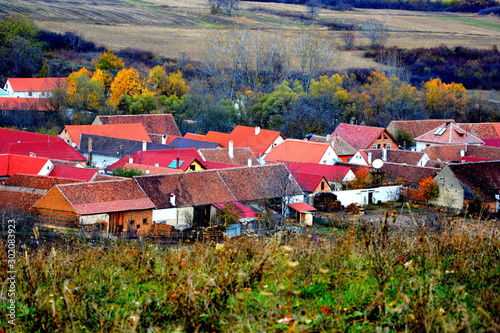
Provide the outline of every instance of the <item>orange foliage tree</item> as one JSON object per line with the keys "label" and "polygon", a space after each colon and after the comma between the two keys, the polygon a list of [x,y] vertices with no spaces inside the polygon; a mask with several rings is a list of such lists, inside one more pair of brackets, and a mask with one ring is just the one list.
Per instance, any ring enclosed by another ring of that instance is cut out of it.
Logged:
{"label": "orange foliage tree", "polygon": [[466,88],[461,84],[453,83],[447,84],[442,82],[438,77],[437,79],[433,79],[426,82],[424,87],[425,99],[425,107],[427,112],[431,118],[458,118],[457,120],[463,117],[467,108],[468,101]]}
{"label": "orange foliage tree", "polygon": [[83,67],[79,71],[71,73],[68,77],[67,81],[68,87],[67,91],[68,93],[68,104],[76,110],[94,111],[98,111],[103,108],[105,104],[104,85],[98,81],[92,80],[92,72]]}
{"label": "orange foliage tree", "polygon": [[439,188],[437,184],[432,177],[428,177],[420,180],[418,186],[418,195],[425,201],[431,200],[437,198],[439,195]]}
{"label": "orange foliage tree", "polygon": [[96,70],[99,69],[110,72],[112,75],[116,75],[120,70],[124,68],[124,64],[123,60],[111,52],[104,52],[104,53],[100,55],[96,61],[94,62],[94,66]]}
{"label": "orange foliage tree", "polygon": [[132,97],[136,97],[142,94],[149,94],[153,95],[155,94],[148,90],[145,83],[140,76],[140,74],[133,68],[129,68],[127,69],[123,69],[118,72],[110,87],[110,104],[116,107],[124,95],[127,95]]}

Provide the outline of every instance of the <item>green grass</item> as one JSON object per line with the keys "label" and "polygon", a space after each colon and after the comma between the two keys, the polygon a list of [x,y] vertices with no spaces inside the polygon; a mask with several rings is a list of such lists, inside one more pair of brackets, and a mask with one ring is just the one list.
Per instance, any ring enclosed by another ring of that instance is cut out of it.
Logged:
{"label": "green grass", "polygon": [[458,22],[463,23],[470,25],[488,29],[500,31],[500,24],[498,24],[487,22],[483,22],[483,21],[471,18],[453,17],[441,17],[441,18]]}
{"label": "green grass", "polygon": [[[12,332],[309,332],[441,331],[445,332],[468,331],[493,331],[498,329],[500,293],[499,281],[500,241],[496,234],[479,229],[470,233],[459,232],[450,225],[439,234],[422,230],[412,235],[368,226],[351,228],[341,234],[331,230],[329,236],[316,238],[318,234],[281,238],[243,238],[227,240],[221,249],[210,243],[164,247],[151,243],[129,243],[119,242],[96,246],[77,239],[48,244],[35,249],[21,248],[16,263],[17,313],[16,326],[10,328],[4,316],[0,317],[0,327]],[[6,270],[0,273],[2,280],[6,281]],[[6,260],[5,245],[1,257]]]}

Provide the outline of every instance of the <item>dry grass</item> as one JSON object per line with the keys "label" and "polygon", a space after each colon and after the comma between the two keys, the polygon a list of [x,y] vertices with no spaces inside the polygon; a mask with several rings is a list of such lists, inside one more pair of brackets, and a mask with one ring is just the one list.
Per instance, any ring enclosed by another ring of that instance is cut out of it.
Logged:
{"label": "dry grass", "polygon": [[[209,14],[207,0],[174,0],[166,2],[159,0],[134,1],[106,0],[98,3],[88,0],[79,1],[78,5],[64,1],[19,0],[14,3],[0,0],[0,15],[18,12],[31,16],[41,28],[59,32],[73,31],[94,42],[115,50],[126,47],[141,48],[169,58],[178,58],[184,55],[195,60],[202,60],[207,41],[229,27],[259,29],[293,40],[296,33],[307,29],[321,32],[324,38],[341,46],[340,32],[332,31],[312,25],[307,26],[291,17],[277,15],[281,12],[304,13],[304,6],[270,3],[242,2],[239,10],[231,16],[215,16]],[[382,20],[389,30],[389,38],[386,45],[406,48],[423,47],[433,47],[441,45],[489,48],[498,43],[500,36],[500,25],[497,18],[470,14],[415,12],[391,10],[376,10],[365,9],[346,12],[323,10],[319,13],[321,19],[360,25],[368,19]],[[375,62],[361,58],[361,52],[341,52],[337,68],[360,67],[374,67]],[[358,37],[356,45],[362,47],[368,46],[368,40]],[[257,8],[265,8],[273,11],[276,15],[253,10]]]}

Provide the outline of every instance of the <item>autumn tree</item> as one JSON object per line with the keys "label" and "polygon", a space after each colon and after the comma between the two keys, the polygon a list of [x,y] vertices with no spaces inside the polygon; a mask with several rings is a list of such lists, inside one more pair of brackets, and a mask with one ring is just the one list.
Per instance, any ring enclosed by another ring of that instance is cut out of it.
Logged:
{"label": "autumn tree", "polygon": [[439,195],[439,188],[437,184],[432,177],[428,177],[420,180],[418,186],[418,194],[423,200],[427,202],[428,201],[437,198]]}
{"label": "autumn tree", "polygon": [[149,84],[152,89],[157,95],[161,95],[170,96],[174,95],[178,97],[181,97],[189,91],[189,87],[181,71],[174,72],[167,75],[166,71],[163,66],[155,66],[150,70],[149,75]]}
{"label": "autumn tree", "polygon": [[130,114],[145,114],[150,113],[157,109],[157,106],[155,98],[152,94],[145,93],[134,97],[127,95],[125,95],[123,99],[125,104],[127,108],[127,112]]}
{"label": "autumn tree", "polygon": [[85,68],[81,68],[79,71],[71,73],[68,77],[67,81],[68,87],[68,104],[74,109],[80,111],[91,111],[96,112],[102,109],[105,104],[104,85],[99,81],[92,79],[92,73]]}
{"label": "autumn tree", "polygon": [[105,70],[98,68],[94,71],[92,78],[93,81],[101,82],[102,84],[105,88],[106,94],[108,94],[112,83],[113,81],[113,77],[111,73]]}
{"label": "autumn tree", "polygon": [[133,68],[129,68],[127,69],[123,69],[118,72],[111,85],[110,90],[110,104],[116,107],[124,95],[127,95],[132,97],[136,97],[144,93],[149,94],[154,94],[148,90],[144,81],[140,76],[140,74]]}
{"label": "autumn tree", "polygon": [[230,15],[234,9],[237,9],[238,5],[240,2],[240,0],[208,0],[209,5],[212,13],[219,13],[223,11],[227,14]]}
{"label": "autumn tree", "polygon": [[468,101],[466,88],[461,84],[453,83],[447,84],[441,81],[442,80],[438,78],[427,81],[424,86],[425,100],[425,108],[430,118],[447,118],[459,120],[463,119],[467,109]]}
{"label": "autumn tree", "polygon": [[114,53],[110,52],[104,52],[93,62],[95,70],[99,69],[110,72],[112,75],[116,75],[120,70],[124,68],[124,64],[123,60],[115,55]]}
{"label": "autumn tree", "polygon": [[370,48],[374,48],[382,46],[386,41],[389,35],[386,26],[382,22],[375,20],[371,19],[364,22],[363,26],[363,30],[361,31],[361,35],[366,38],[370,41]]}

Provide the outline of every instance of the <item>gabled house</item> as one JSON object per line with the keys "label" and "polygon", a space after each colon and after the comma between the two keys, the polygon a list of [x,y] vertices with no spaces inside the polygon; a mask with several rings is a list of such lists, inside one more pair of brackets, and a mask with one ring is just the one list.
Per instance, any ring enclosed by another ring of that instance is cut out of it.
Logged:
{"label": "gabled house", "polygon": [[[154,151],[139,151],[129,156],[125,156],[116,162],[106,168],[107,171],[111,171],[118,167],[125,167],[126,164],[135,165],[139,165],[175,169],[182,171],[195,171],[204,170],[205,168],[200,158],[182,154],[184,152],[188,153],[189,150],[182,149],[176,150],[160,151],[162,150]],[[193,150],[197,155],[196,150]]]}
{"label": "gabled house", "polygon": [[57,185],[51,189],[31,207],[31,211],[38,217],[39,224],[56,229],[82,229],[86,231],[99,231],[115,235],[130,234],[140,234],[149,232],[152,228],[152,209],[156,207],[134,180],[127,179],[125,180],[117,180],[97,182]]}
{"label": "gabled house", "polygon": [[0,153],[7,154],[13,154],[29,156],[36,156],[51,159],[78,162],[83,163],[87,160],[83,155],[79,153],[72,147],[59,137],[50,135],[0,128]]}
{"label": "gabled house", "polygon": [[282,163],[286,162],[303,163],[312,163],[333,165],[335,161],[339,160],[338,156],[330,145],[325,143],[318,143],[301,140],[288,139],[271,149],[264,159],[265,163]]}
{"label": "gabled house", "polygon": [[300,173],[314,175],[319,175],[325,178],[330,186],[331,190],[342,190],[342,184],[346,182],[353,181],[356,177],[354,173],[349,166],[333,165],[329,165],[310,163],[286,163],[287,166],[292,173],[293,174]]}
{"label": "gabled house", "polygon": [[234,148],[231,144],[230,147],[226,149],[221,148],[217,149],[198,149],[198,152],[204,162],[213,162],[229,164],[238,165],[246,165],[251,166],[260,164],[252,152],[249,148]]}
{"label": "gabled house", "polygon": [[327,193],[332,191],[332,189],[324,176],[312,174],[296,172],[293,175],[303,192],[306,199],[305,201],[309,203],[313,203],[313,199],[316,194],[321,193]]}
{"label": "gabled house", "polygon": [[329,134],[326,136],[322,136],[314,135],[310,136],[308,141],[313,142],[323,143],[327,143],[331,145],[338,157],[344,162],[348,162],[357,151],[357,150],[348,143],[345,140],[338,136],[332,136]]}
{"label": "gabled house", "polygon": [[207,225],[215,214],[214,204],[237,202],[245,204],[249,202],[264,201],[268,202],[275,201],[279,207],[283,208],[283,202],[291,203],[303,200],[302,192],[297,183],[283,163],[274,165],[214,170],[154,176],[140,176],[134,178],[144,190],[157,207],[153,212],[153,221],[160,223],[165,223],[179,228],[196,225]]}
{"label": "gabled house", "polygon": [[483,202],[485,211],[492,213],[497,213],[500,207],[500,161],[487,161],[485,162],[480,162],[449,164],[444,167],[434,178],[439,187],[439,197],[430,202],[437,205],[461,210],[468,207],[473,201],[478,201]]}
{"label": "gabled house", "polygon": [[182,136],[174,119],[171,114],[142,114],[140,115],[115,115],[97,116],[91,125],[105,125],[128,124],[138,123],[142,124],[151,139],[152,142],[156,143],[165,144],[166,139],[170,136]]}
{"label": "gabled house", "polygon": [[401,135],[409,136],[412,140],[409,142],[403,142],[399,143],[406,149],[410,149],[412,147],[413,139],[436,128],[437,127],[448,122],[454,123],[454,119],[422,119],[418,120],[395,120],[390,122],[386,129],[395,138]]}
{"label": "gabled house", "polygon": [[437,145],[454,145],[458,144],[475,145],[484,145],[484,141],[467,132],[452,122],[447,122],[415,138],[414,141],[416,144],[416,150],[421,151],[430,146]]}
{"label": "gabled house", "polygon": [[262,163],[265,159],[266,155],[270,152],[272,148],[284,142],[285,138],[280,132],[271,130],[262,129],[259,127],[250,127],[237,125],[230,134],[230,138],[234,143],[234,147],[247,147],[251,149],[257,159]]}
{"label": "gabled house", "polygon": [[87,158],[87,164],[102,170],[125,156],[131,155],[139,151],[150,151],[170,149],[173,148],[168,145],[143,141],[131,140],[96,135],[82,134],[81,135],[79,152]]}
{"label": "gabled house", "polygon": [[21,155],[9,154],[0,154],[0,180],[5,180],[9,177],[19,173],[37,175],[48,175],[54,166],[52,162],[48,158],[25,156]]}
{"label": "gabled house", "polygon": [[331,135],[333,137],[338,136],[340,137],[357,150],[364,149],[380,149],[384,148],[389,149],[399,149],[398,145],[396,141],[390,133],[385,128],[369,126],[356,125],[340,123]]}
{"label": "gabled house", "polygon": [[295,203],[286,205],[291,209],[291,211],[295,213],[295,218],[299,224],[301,224],[305,226],[311,226],[313,225],[313,221],[314,213],[316,212],[316,208],[304,202],[299,202],[301,203]]}
{"label": "gabled house", "polygon": [[425,152],[418,152],[396,149],[366,149],[364,150],[359,150],[352,158],[349,162],[353,164],[367,165],[371,166],[374,160],[379,159],[385,162],[413,165],[420,166],[426,166],[430,159]]}
{"label": "gabled house", "polygon": [[66,78],[58,77],[50,77],[48,78],[8,78],[5,85],[3,89],[12,97],[16,98],[18,97],[23,98],[43,98],[50,97],[51,93],[55,90],[59,88],[64,88],[66,84]]}
{"label": "gabled house", "polygon": [[96,135],[130,140],[152,142],[142,124],[137,123],[135,124],[100,125],[66,125],[58,136],[63,139],[69,144],[76,148],[80,148],[80,142],[82,134]]}

